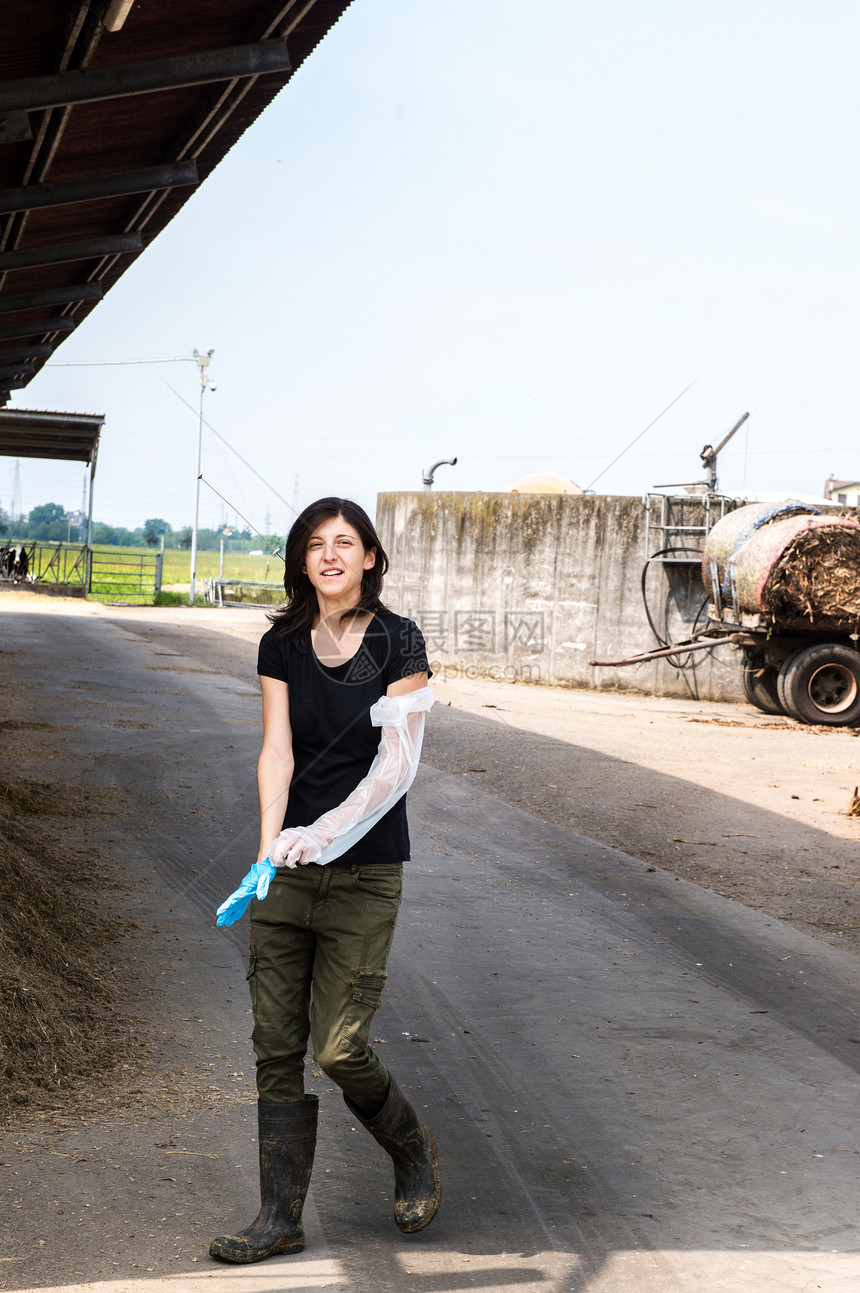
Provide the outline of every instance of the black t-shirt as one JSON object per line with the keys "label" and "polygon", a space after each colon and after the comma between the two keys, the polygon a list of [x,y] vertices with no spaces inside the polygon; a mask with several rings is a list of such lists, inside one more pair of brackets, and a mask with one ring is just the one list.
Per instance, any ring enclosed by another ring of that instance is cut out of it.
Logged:
{"label": "black t-shirt", "polygon": [[[293,640],[272,628],[261,637],[257,673],[286,682],[288,689],[294,765],[283,827],[308,825],[344,801],[366,775],[379,747],[381,729],[372,726],[368,711],[392,683],[419,672],[430,672],[423,636],[415,623],[393,613],[373,615],[357,654],[342,665],[326,666],[314,654],[309,630]],[[404,795],[356,844],[332,864],[336,865],[362,862],[397,863],[410,859],[410,848]]]}

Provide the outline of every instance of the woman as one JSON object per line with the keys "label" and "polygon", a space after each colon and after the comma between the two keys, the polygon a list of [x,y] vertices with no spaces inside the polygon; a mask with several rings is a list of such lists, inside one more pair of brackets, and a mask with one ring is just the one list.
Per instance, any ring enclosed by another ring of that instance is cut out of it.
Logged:
{"label": "woman", "polygon": [[380,1003],[401,894],[402,863],[410,857],[404,795],[417,766],[425,713],[432,703],[424,641],[415,623],[389,612],[379,599],[388,561],[368,514],[350,500],[325,497],[304,510],[291,529],[284,554],[287,603],[261,641],[258,661],[263,703],[263,743],[258,765],[260,844],[257,864],[219,911],[219,923],[231,923],[252,900],[250,980],[257,1062],[261,1211],[250,1228],[212,1241],[211,1256],[243,1264],[305,1247],[300,1215],[311,1176],[319,1098],[303,1094],[304,1061],[309,1035],[319,1067],[341,1087],[348,1107],[395,1161],[395,1222],[404,1233],[421,1229],[432,1221],[441,1199],[434,1140],[368,1042],[372,1017]]}

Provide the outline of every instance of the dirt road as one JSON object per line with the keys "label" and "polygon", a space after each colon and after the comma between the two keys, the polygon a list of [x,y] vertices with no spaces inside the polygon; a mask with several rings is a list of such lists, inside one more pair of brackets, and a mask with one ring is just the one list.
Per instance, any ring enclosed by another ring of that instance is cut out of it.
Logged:
{"label": "dirt road", "polygon": [[424,756],[429,763],[537,816],[615,847],[839,946],[860,952],[860,819],[846,815],[860,772],[860,730],[810,729],[787,719],[766,717],[750,706],[508,685],[482,681],[439,680],[435,689],[440,701],[428,730]]}
{"label": "dirt road", "polygon": [[[433,684],[438,700],[425,742],[423,761],[536,816],[641,858],[839,946],[860,953],[860,819],[846,816],[854,787],[860,782],[860,729],[815,729],[759,713],[752,706],[570,690],[440,677]],[[257,640],[266,623],[263,612],[92,607],[80,612],[112,619],[158,649],[176,651],[207,669],[234,671],[253,683]]]}

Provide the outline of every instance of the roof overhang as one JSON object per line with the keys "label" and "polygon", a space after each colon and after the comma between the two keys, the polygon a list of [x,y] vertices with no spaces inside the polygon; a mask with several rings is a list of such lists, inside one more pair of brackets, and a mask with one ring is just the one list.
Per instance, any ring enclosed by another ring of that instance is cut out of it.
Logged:
{"label": "roof overhang", "polygon": [[169,0],[28,0],[0,6],[0,403],[7,403],[11,391],[25,387],[57,348],[165,226],[295,72],[349,6],[350,0]]}
{"label": "roof overhang", "polygon": [[100,435],[104,420],[103,415],[0,409],[0,455],[21,458],[42,458],[80,462],[92,465],[94,471]]}

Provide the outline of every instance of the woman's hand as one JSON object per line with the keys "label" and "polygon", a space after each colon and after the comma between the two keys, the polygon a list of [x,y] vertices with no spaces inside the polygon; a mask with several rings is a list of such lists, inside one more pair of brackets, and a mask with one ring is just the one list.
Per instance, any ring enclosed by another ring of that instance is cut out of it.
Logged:
{"label": "woman's hand", "polygon": [[232,925],[243,915],[254,897],[260,900],[266,899],[271,881],[275,874],[275,869],[268,858],[264,858],[253,865],[238,887],[218,908],[216,913],[218,926]]}
{"label": "woman's hand", "polygon": [[319,861],[323,850],[328,841],[310,827],[285,828],[270,845],[268,855],[272,863],[277,867],[286,867],[294,870],[297,865],[306,865]]}

